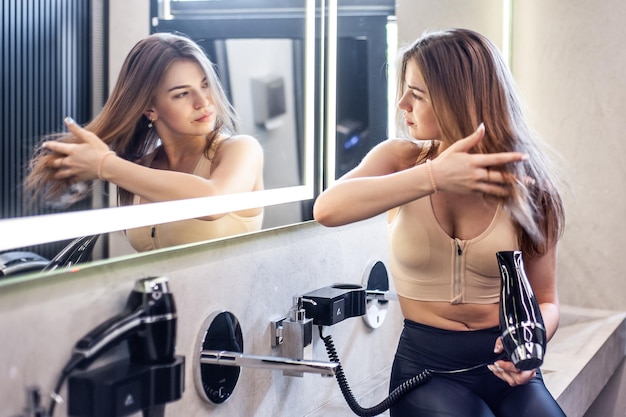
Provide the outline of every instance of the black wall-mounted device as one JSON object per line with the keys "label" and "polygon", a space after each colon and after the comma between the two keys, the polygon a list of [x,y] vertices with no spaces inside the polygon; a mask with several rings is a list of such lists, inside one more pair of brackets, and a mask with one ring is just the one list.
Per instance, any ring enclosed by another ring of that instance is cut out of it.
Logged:
{"label": "black wall-mounted device", "polygon": [[[145,417],[163,416],[165,404],[181,398],[184,388],[184,358],[175,354],[176,328],[177,317],[173,294],[169,291],[168,277],[151,277],[137,280],[134,288],[128,298],[124,312],[107,320],[89,332],[76,343],[72,356],[63,370],[55,391],[57,395],[64,380],[68,376],[68,415],[74,417],[125,416],[141,410]],[[83,371],[98,358],[113,347],[126,340],[128,348],[128,357],[91,370]],[[49,416],[54,412],[54,400],[50,407]]]}
{"label": "black wall-mounted device", "polygon": [[348,318],[365,315],[366,309],[366,295],[365,288],[361,286],[353,284],[335,284],[330,286],[321,288],[305,294],[301,296],[304,302],[303,307],[306,313],[306,317],[313,319],[313,324],[316,325],[328,326],[336,324]]}
{"label": "black wall-mounted device", "polygon": [[68,409],[68,416],[110,417],[115,416],[126,416],[143,411],[145,415],[152,415],[156,413],[147,414],[145,410],[154,410],[165,404],[180,399],[184,390],[184,358],[178,355],[173,362],[159,365],[155,364],[147,366],[133,363],[129,360],[117,361],[104,366],[72,375],[68,381],[69,398]]}
{"label": "black wall-mounted device", "polygon": [[126,307],[124,312],[102,323],[88,333],[76,343],[74,350],[74,356],[79,358],[75,366],[80,369],[84,369],[105,352],[115,345],[124,341],[128,342],[130,357],[133,363],[145,364],[173,362],[176,336],[176,309],[173,296],[169,289],[167,277],[151,277],[136,281],[134,289],[128,297]]}

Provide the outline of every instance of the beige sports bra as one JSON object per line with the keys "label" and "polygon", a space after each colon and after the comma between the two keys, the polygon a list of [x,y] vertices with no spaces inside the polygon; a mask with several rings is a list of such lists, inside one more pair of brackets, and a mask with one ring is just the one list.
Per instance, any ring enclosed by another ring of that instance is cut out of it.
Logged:
{"label": "beige sports bra", "polygon": [[[244,217],[233,213],[229,213],[218,219],[209,221],[195,219],[191,219],[130,229],[126,230],[126,235],[132,247],[139,252],[197,242],[237,235],[257,231],[261,229],[264,215],[263,211],[254,217]],[[211,161],[203,155],[194,170],[194,174],[198,172],[206,172],[210,170]],[[133,198],[133,204],[140,204],[140,197],[136,194]],[[145,161],[149,165],[154,155]]]}
{"label": "beige sports bra", "polygon": [[450,237],[437,221],[432,206],[430,197],[424,197],[400,207],[395,216],[390,222],[388,231],[390,271],[398,294],[406,298],[423,301],[445,301],[452,304],[467,303],[485,304],[498,303],[500,294],[500,276],[496,256],[497,251],[519,250],[519,246],[515,226],[507,212],[499,205],[491,222],[485,231],[473,239],[465,240]]}

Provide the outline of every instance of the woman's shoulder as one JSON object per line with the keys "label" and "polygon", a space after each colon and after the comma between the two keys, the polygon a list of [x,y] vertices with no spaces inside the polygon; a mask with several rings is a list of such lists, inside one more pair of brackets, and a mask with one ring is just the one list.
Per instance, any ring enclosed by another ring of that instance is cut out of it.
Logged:
{"label": "woman's shoulder", "polygon": [[403,167],[408,168],[424,161],[432,153],[433,147],[437,144],[430,140],[418,140],[402,138],[390,138],[378,144],[374,149],[375,152],[387,155],[400,163]]}
{"label": "woman's shoulder", "polygon": [[239,135],[224,136],[218,139],[217,143],[218,147],[227,146],[234,146],[238,147],[242,146],[249,147],[261,147],[260,141],[253,136],[244,134],[237,134]]}
{"label": "woman's shoulder", "polygon": [[395,150],[399,152],[410,153],[420,153],[423,149],[432,147],[433,141],[431,140],[421,140],[402,138],[389,138],[379,143],[378,145],[387,148],[385,149]]}
{"label": "woman's shoulder", "polygon": [[248,155],[256,155],[261,159],[263,156],[263,149],[261,144],[258,139],[250,135],[241,134],[239,135],[225,136],[218,139],[215,149],[215,157],[219,158],[226,154],[235,153],[240,154],[244,153]]}

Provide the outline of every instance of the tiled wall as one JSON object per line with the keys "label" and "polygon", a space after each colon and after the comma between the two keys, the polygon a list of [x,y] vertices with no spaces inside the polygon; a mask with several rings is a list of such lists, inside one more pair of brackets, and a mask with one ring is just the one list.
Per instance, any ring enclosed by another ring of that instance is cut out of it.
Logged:
{"label": "tiled wall", "polygon": [[[225,404],[214,406],[203,402],[197,393],[193,380],[193,348],[204,319],[215,311],[230,310],[241,322],[246,354],[275,355],[270,345],[270,321],[285,315],[291,305],[293,296],[339,282],[361,284],[367,264],[374,260],[386,261],[385,218],[380,218],[336,229],[323,228],[313,222],[214,244],[206,244],[175,251],[160,251],[110,264],[90,267],[81,271],[2,288],[0,292],[0,325],[3,341],[0,357],[0,400],[2,417],[19,414],[24,406],[26,385],[40,385],[44,395],[49,394],[62,366],[68,358],[74,342],[96,325],[121,311],[135,279],[162,274],[169,277],[179,315],[177,353],[186,357],[186,387],[182,400],[166,407],[166,416],[304,416],[341,395],[335,379],[310,374],[300,378],[283,376],[281,372],[258,369],[243,369],[233,396]],[[392,301],[388,315],[382,327],[373,331],[365,326],[361,318],[351,318],[326,329],[325,333],[332,335],[350,383],[356,386],[390,366],[401,326],[399,307]],[[327,354],[315,330],[313,359],[327,361]],[[125,355],[125,348],[117,348],[107,360]],[[59,405],[54,417],[66,415],[65,405]]]}

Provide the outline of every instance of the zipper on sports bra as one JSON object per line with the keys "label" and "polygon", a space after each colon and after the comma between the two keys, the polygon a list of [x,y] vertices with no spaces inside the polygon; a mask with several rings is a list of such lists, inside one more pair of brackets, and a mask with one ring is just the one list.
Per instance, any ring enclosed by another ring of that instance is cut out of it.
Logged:
{"label": "zipper on sports bra", "polygon": [[462,302],[462,265],[463,249],[461,241],[457,237],[454,240],[455,247],[454,260],[454,268],[453,291],[453,297],[451,301],[452,304],[457,304]]}

